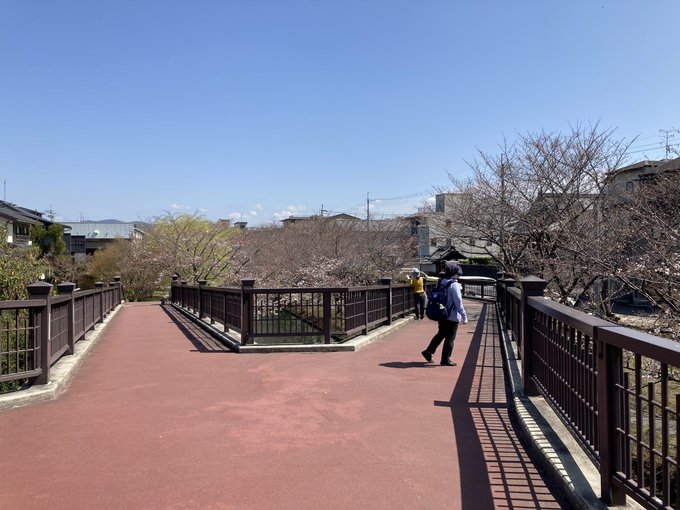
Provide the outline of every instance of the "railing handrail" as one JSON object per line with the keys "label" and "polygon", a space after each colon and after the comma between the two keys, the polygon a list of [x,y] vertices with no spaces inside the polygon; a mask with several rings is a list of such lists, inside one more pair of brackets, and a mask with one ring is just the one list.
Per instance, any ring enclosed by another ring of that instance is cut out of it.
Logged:
{"label": "railing handrail", "polygon": [[[581,311],[571,308],[566,305],[552,301],[543,297],[527,297],[528,303],[531,307],[543,312],[579,330],[592,337],[595,328],[611,326],[616,324],[593,316]],[[510,290],[515,290],[521,294],[521,289],[507,289]]]}
{"label": "railing handrail", "polygon": [[680,368],[680,343],[626,327],[610,323],[610,326],[605,326],[598,329],[597,340],[622,349],[630,351],[645,357],[659,361],[676,368]]}
{"label": "railing handrail", "polygon": [[45,299],[31,299],[29,300],[0,301],[0,310],[22,309],[31,308],[36,308],[43,307],[47,304]]}
{"label": "railing handrail", "polygon": [[[347,287],[286,287],[280,288],[258,287],[244,287],[243,291],[250,294],[259,293],[324,293],[322,292],[338,293],[351,291],[354,289]],[[369,287],[361,287],[362,290],[366,290]],[[378,286],[375,288],[384,288],[384,286]]]}

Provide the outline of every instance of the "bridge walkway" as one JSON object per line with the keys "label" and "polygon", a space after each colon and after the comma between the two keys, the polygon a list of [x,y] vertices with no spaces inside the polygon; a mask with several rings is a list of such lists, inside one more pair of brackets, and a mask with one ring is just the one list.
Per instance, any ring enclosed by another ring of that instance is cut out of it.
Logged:
{"label": "bridge walkway", "polygon": [[114,317],[66,392],[57,400],[0,412],[0,508],[15,509],[392,509],[561,508],[559,496],[537,469],[514,431],[510,419],[497,332],[491,304],[465,302],[472,320],[460,328],[452,357],[459,364],[454,368],[425,363],[420,354],[437,328],[431,321],[414,321],[358,352],[318,353],[237,354],[227,351],[182,317],[153,304],[126,304]]}

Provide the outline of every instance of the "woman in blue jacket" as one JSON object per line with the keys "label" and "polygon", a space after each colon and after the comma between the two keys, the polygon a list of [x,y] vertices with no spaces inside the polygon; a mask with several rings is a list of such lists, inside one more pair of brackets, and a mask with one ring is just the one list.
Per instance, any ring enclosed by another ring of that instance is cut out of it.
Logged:
{"label": "woman in blue jacket", "polygon": [[438,321],[438,333],[433,337],[426,350],[422,351],[422,355],[428,362],[432,362],[432,358],[441,342],[444,341],[441,357],[441,366],[453,366],[457,365],[450,358],[453,350],[453,346],[458,327],[460,322],[467,323],[468,321],[467,315],[463,305],[461,289],[457,279],[462,275],[462,269],[456,262],[448,261],[444,269],[445,275],[441,283],[446,285],[448,280],[452,280],[452,282],[447,288],[447,315],[446,319]]}

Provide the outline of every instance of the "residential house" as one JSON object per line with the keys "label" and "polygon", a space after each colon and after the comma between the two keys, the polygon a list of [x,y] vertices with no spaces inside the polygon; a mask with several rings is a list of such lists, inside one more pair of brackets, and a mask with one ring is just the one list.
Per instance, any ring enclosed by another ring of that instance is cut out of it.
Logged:
{"label": "residential house", "polygon": [[611,195],[622,195],[624,191],[631,192],[637,189],[646,182],[653,179],[655,175],[667,171],[680,169],[680,158],[669,160],[643,160],[612,171],[606,176],[606,192]]}
{"label": "residential house", "polygon": [[418,245],[418,254],[422,267],[429,270],[447,260],[479,257],[486,258],[491,253],[495,253],[498,249],[479,232],[468,229],[463,230],[460,225],[455,224],[455,212],[460,202],[466,196],[459,193],[440,193],[435,196],[435,210],[421,210],[417,214],[406,217],[411,221],[411,233],[416,237]]}
{"label": "residential house", "polygon": [[47,227],[55,223],[49,219],[44,217],[42,212],[18,206],[14,204],[4,201],[0,201],[0,225],[5,225],[7,229],[7,242],[18,246],[25,245],[31,245],[30,230],[32,226],[42,225]]}
{"label": "residential house", "polygon": [[[626,227],[631,221],[627,207],[622,207],[626,201],[635,196],[648,184],[653,183],[659,175],[667,173],[675,179],[680,179],[680,157],[675,159],[653,160],[645,160],[628,165],[610,172],[606,177],[604,193],[609,197],[607,214]],[[608,282],[612,294],[620,294],[622,299],[631,304],[639,304],[644,305],[648,302],[636,292],[626,292],[623,286],[613,281]],[[639,242],[629,248],[629,256],[634,257],[646,252],[648,247],[644,238],[640,238]],[[664,234],[656,229],[651,232],[653,238],[657,239]],[[666,205],[658,204],[659,207],[666,208]]]}

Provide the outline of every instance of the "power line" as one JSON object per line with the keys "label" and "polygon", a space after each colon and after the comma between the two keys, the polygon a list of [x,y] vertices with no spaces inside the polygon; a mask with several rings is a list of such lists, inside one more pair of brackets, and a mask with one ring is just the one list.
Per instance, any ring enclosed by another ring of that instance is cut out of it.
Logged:
{"label": "power line", "polygon": [[389,201],[402,200],[430,194],[430,192],[422,192],[418,193],[414,193],[412,194],[395,197],[383,198],[375,198],[371,200],[373,201]]}
{"label": "power line", "polygon": [[650,147],[661,147],[665,144],[664,143],[663,141],[656,141],[658,142],[644,144],[635,146],[633,146],[630,148],[634,150],[641,149]]}
{"label": "power line", "polygon": [[653,135],[642,138],[636,138],[635,141],[639,141],[646,140],[654,138],[658,138],[658,135]]}
{"label": "power line", "polygon": [[628,151],[627,154],[634,154],[638,153],[649,152],[657,150],[666,150],[666,158],[669,154],[671,146],[673,148],[680,147],[680,143],[676,143],[678,144],[670,144],[666,147],[661,146],[654,148],[640,149],[638,150]]}

